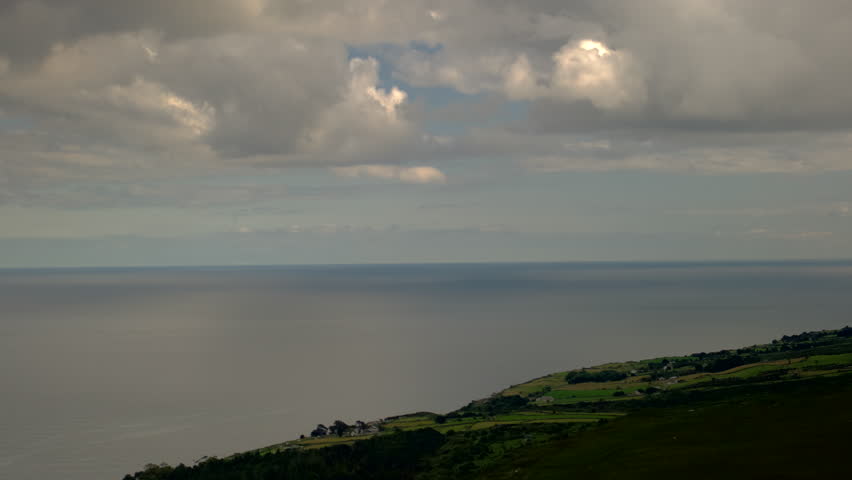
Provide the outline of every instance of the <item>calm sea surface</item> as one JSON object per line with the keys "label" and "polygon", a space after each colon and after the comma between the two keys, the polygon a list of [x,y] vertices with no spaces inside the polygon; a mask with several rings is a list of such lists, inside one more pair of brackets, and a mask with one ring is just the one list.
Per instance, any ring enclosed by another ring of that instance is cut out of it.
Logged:
{"label": "calm sea surface", "polygon": [[338,418],[348,422],[422,410],[447,411],[515,383],[555,371],[600,363],[749,345],[803,330],[838,328],[852,322],[852,263],[716,264],[563,264],[465,265],[0,271],[0,478],[23,480],[63,479],[116,480],[149,462],[190,463],[203,455],[223,455],[292,438]]}

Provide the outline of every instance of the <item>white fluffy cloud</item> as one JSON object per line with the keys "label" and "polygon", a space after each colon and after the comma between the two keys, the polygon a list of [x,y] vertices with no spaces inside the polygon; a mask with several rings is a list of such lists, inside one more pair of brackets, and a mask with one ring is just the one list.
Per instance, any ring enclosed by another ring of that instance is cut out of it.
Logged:
{"label": "white fluffy cloud", "polygon": [[597,107],[603,109],[614,109],[626,106],[641,106],[645,100],[645,92],[641,72],[629,53],[611,50],[598,41],[583,39],[576,45],[565,45],[553,56],[555,65],[551,86],[554,96],[563,96],[569,100],[588,100]]}
{"label": "white fluffy cloud", "polygon": [[373,58],[354,58],[349,61],[348,84],[340,101],[326,110],[314,125],[307,130],[300,145],[301,153],[317,158],[323,156],[330,158],[329,163],[359,163],[365,160],[392,162],[400,160],[390,157],[403,151],[405,147],[415,148],[419,138],[417,128],[405,118],[402,111],[407,97],[407,93],[394,86],[388,90],[378,87],[378,61]]}
{"label": "white fluffy cloud", "polygon": [[436,183],[441,184],[446,183],[447,178],[445,174],[436,168],[429,166],[404,167],[391,165],[357,165],[355,166],[333,168],[334,173],[339,176],[348,177],[372,177],[389,180],[398,180],[406,183],[423,184]]}
{"label": "white fluffy cloud", "polygon": [[629,52],[612,50],[600,42],[588,38],[562,46],[554,55],[552,71],[548,73],[538,72],[534,70],[525,54],[520,55],[505,73],[504,88],[508,97],[517,100],[551,99],[571,102],[585,100],[602,110],[627,109],[637,109],[645,103],[646,95],[641,69]]}
{"label": "white fluffy cloud", "polygon": [[181,96],[160,82],[145,76],[143,43],[157,41],[152,34],[127,34],[113,37],[98,37],[88,38],[72,45],[57,44],[37,68],[13,70],[0,79],[0,94],[12,100],[10,112],[37,117],[44,131],[52,131],[59,138],[64,135],[84,137],[90,142],[107,142],[133,144],[144,146],[196,140],[212,128],[216,110],[205,102],[194,102]]}

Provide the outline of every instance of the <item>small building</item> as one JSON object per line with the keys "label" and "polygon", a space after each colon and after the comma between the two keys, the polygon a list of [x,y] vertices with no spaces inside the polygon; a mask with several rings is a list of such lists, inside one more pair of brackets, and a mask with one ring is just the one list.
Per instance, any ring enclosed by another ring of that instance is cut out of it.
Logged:
{"label": "small building", "polygon": [[550,396],[541,396],[537,398],[536,397],[535,403],[544,404],[551,404],[555,401],[554,397]]}

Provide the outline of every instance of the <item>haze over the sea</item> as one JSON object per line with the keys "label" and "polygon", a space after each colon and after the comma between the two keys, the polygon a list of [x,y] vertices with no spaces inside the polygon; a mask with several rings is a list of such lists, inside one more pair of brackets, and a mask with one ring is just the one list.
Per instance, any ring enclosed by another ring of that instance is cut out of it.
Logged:
{"label": "haze over the sea", "polygon": [[294,438],[321,422],[365,420],[420,410],[447,411],[515,383],[555,371],[605,362],[743,346],[806,330],[842,327],[848,323],[852,304],[852,263],[714,264],[515,264],[163,269],[93,269],[0,271],[0,378],[0,432],[0,479],[112,480],[149,462],[190,462],[204,455],[222,455]]}

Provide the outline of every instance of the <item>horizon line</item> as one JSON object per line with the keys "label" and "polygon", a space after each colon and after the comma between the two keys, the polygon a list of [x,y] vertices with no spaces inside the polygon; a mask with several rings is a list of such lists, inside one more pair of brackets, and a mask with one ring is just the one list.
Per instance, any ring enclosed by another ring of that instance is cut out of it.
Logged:
{"label": "horizon line", "polygon": [[25,271],[86,270],[157,269],[230,269],[253,268],[322,268],[345,267],[394,267],[436,266],[537,265],[624,265],[647,266],[662,265],[701,266],[776,265],[790,264],[811,265],[825,265],[829,264],[852,265],[852,258],[822,259],[800,258],[798,259],[711,259],[683,260],[562,260],[472,261],[370,262],[330,263],[291,263],[223,264],[195,264],[173,265],[162,264],[146,265],[129,265],[23,266],[0,266],[0,272]]}

